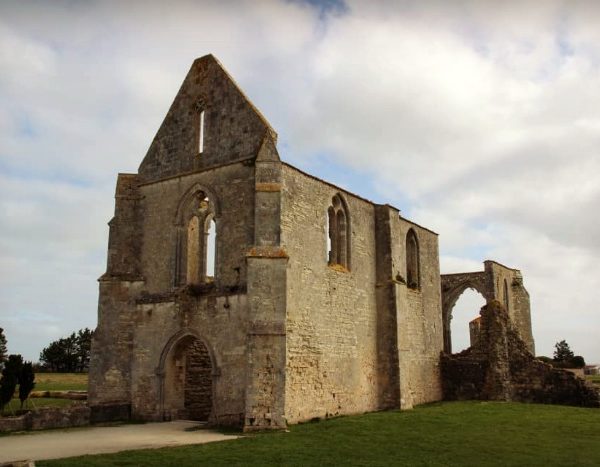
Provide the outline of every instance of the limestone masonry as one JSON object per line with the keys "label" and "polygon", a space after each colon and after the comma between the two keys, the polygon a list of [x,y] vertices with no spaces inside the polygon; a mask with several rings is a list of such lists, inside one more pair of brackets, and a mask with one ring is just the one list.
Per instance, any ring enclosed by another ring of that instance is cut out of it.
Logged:
{"label": "limestone masonry", "polygon": [[136,174],[118,175],[114,216],[110,223],[107,269],[100,281],[98,325],[94,338],[89,394],[92,421],[122,418],[165,420],[185,417],[253,429],[280,428],[303,420],[393,408],[406,408],[443,398],[440,353],[451,353],[450,319],[454,303],[466,288],[476,288],[488,301],[497,300],[507,309],[513,328],[531,352],[533,347],[528,298],[520,272],[487,260],[482,272],[440,276],[437,234],[402,217],[396,207],[376,204],[305,173],[281,161],[276,146],[277,134],[212,55],[195,60]]}

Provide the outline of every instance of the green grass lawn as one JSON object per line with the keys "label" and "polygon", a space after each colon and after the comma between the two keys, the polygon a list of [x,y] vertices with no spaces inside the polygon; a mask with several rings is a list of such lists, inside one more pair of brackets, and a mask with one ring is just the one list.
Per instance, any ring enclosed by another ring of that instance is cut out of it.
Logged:
{"label": "green grass lawn", "polygon": [[455,465],[466,466],[546,466],[600,465],[600,410],[555,406],[506,403],[459,402],[433,404],[419,407],[411,411],[375,413],[291,426],[289,433],[280,432],[252,435],[239,440],[200,445],[125,452],[116,454],[83,457],[35,463],[40,466],[199,466],[375,466]]}

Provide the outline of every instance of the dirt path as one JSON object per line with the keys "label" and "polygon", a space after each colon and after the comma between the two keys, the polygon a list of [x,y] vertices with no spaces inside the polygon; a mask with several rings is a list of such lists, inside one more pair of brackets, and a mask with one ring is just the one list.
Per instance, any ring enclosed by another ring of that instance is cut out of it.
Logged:
{"label": "dirt path", "polygon": [[197,444],[238,438],[233,435],[225,435],[206,429],[185,431],[198,426],[198,422],[186,421],[176,421],[172,422],[140,424],[109,427],[89,427],[77,429],[61,430],[54,430],[43,432],[34,432],[0,437],[0,463],[26,459],[31,460],[53,459],[90,454],[110,453],[126,450],[164,447],[191,444]]}

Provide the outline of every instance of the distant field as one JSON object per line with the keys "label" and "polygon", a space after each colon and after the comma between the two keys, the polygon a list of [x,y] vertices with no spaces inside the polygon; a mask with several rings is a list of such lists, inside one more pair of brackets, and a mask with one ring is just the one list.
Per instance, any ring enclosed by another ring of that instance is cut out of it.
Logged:
{"label": "distant field", "polygon": [[232,441],[182,447],[131,451],[115,454],[36,462],[37,466],[200,466],[387,466],[600,466],[600,410],[547,405],[483,402],[430,403],[410,411],[381,412],[291,426],[289,432],[259,434]]}
{"label": "distant field", "polygon": [[[36,383],[34,391],[66,391],[71,390],[86,391],[88,384],[88,375],[79,373],[36,373],[35,378]],[[66,399],[44,398],[30,398],[27,404],[26,408],[59,407],[71,406],[75,401]],[[2,416],[12,415],[16,410],[20,409],[20,400],[16,397],[3,409]]]}
{"label": "distant field", "polygon": [[88,375],[85,373],[36,373],[35,377],[36,385],[34,390],[38,391],[49,390],[87,390],[88,384]]}

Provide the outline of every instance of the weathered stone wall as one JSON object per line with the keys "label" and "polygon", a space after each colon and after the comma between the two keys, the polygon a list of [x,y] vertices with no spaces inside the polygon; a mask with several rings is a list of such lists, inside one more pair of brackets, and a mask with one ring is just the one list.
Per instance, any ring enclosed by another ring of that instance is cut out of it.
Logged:
{"label": "weathered stone wall", "polygon": [[554,368],[550,365],[538,360],[529,352],[527,344],[520,337],[503,305],[499,301],[493,300],[481,309],[480,337],[476,345],[458,354],[442,354],[442,363],[445,399],[450,400],[476,399],[530,402],[595,407],[600,407],[600,393],[588,383],[570,372]]}
{"label": "weathered stone wall", "polygon": [[443,347],[443,329],[441,315],[440,281],[438,239],[436,234],[400,217],[396,217],[392,231],[395,273],[402,278],[406,278],[406,258],[405,243],[409,228],[415,232],[419,243],[420,285],[419,289],[412,289],[402,282],[396,284],[398,301],[398,348],[400,368],[400,381],[401,407],[408,408],[420,404],[441,399],[442,395],[439,362],[439,353]]}
{"label": "weathered stone wall", "polygon": [[90,422],[90,408],[84,405],[76,405],[71,407],[57,408],[45,408],[32,411],[20,416],[14,417],[0,417],[0,432],[32,430],[75,427],[88,425]]}
{"label": "weathered stone wall", "polygon": [[[523,284],[523,278],[520,271],[515,269],[509,268],[494,261],[488,260],[484,262],[485,270],[490,282],[493,284],[493,292],[494,298],[502,303],[507,308],[509,316],[512,321],[514,329],[518,332],[522,339],[527,345],[531,353],[535,354],[534,342],[532,334],[529,295]],[[505,283],[506,284],[507,302],[505,304],[504,292]]]}
{"label": "weathered stone wall", "polygon": [[145,289],[150,294],[161,293],[172,289],[177,272],[176,262],[178,226],[177,212],[180,205],[188,193],[196,189],[205,190],[211,203],[215,204],[216,240],[216,252],[215,275],[220,287],[233,287],[245,284],[246,272],[245,253],[253,243],[254,223],[254,168],[241,163],[237,163],[186,176],[173,178],[157,183],[141,186],[143,218],[139,239],[142,243],[141,254],[141,272],[146,280]]}
{"label": "weathered stone wall", "polygon": [[286,418],[292,423],[313,418],[368,411],[378,409],[377,372],[377,319],[375,293],[375,226],[374,205],[346,192],[341,193],[348,206],[352,236],[351,241],[352,257],[350,271],[328,265],[327,246],[327,210],[339,189],[284,165],[281,225],[281,243],[289,255],[287,301]]}
{"label": "weathered stone wall", "polygon": [[[177,234],[177,213],[180,202],[190,190],[200,186],[209,193],[217,209],[215,216],[217,228],[215,276],[217,289],[244,289],[246,280],[246,253],[253,241],[254,168],[238,163],[187,176],[145,185],[138,189],[142,199],[135,205],[141,216],[136,233],[130,233],[131,226],[123,224],[111,225],[111,235],[120,238],[122,228],[127,230],[127,239],[134,235],[137,241],[133,251],[130,242],[111,242],[116,256],[138,254],[137,269],[138,280],[134,282],[121,280],[131,277],[109,269],[101,280],[100,288],[98,328],[94,338],[90,377],[90,405],[119,404],[132,401],[132,361],[138,357],[130,352],[141,345],[151,345],[166,329],[173,334],[179,330],[171,326],[140,329],[139,315],[136,311],[137,300],[146,296],[168,296],[173,289],[176,274]],[[133,410],[134,416],[156,418],[155,402],[142,411],[136,406]],[[212,338],[218,346],[220,339],[226,339],[229,333],[226,325],[216,324],[222,328]],[[156,360],[150,368],[144,368],[142,377],[145,382],[155,377]],[[226,413],[239,411],[239,400],[235,409]],[[243,400],[243,391],[236,396]],[[109,347],[112,352],[102,352]],[[242,204],[248,208],[239,209]]]}
{"label": "weathered stone wall", "polygon": [[133,346],[134,318],[132,311],[135,306],[135,299],[144,286],[142,281],[131,282],[114,279],[101,280],[98,311],[98,324],[92,340],[91,355],[89,377],[88,400],[90,406],[99,405],[103,406],[129,404],[131,387],[131,350]]}
{"label": "weathered stone wall", "polygon": [[[132,416],[139,419],[160,420],[187,416],[185,409],[184,380],[178,380],[170,371],[175,350],[180,341],[189,337],[198,338],[204,343],[211,354],[213,385],[211,422],[223,425],[240,425],[244,415],[245,385],[243,381],[247,365],[246,344],[248,313],[246,294],[220,295],[204,294],[196,297],[191,290],[174,296],[172,301],[161,301],[158,297],[154,303],[152,297],[140,301],[135,310],[135,332],[132,353],[131,390]],[[187,354],[183,353],[180,358],[185,358]]]}
{"label": "weathered stone wall", "polygon": [[[288,284],[286,415],[290,422],[322,417],[395,407],[406,407],[441,398],[439,352],[442,348],[442,335],[437,235],[399,217],[397,209],[374,204],[307,175],[289,166],[284,166],[284,183],[282,207],[282,243],[289,255]],[[351,264],[349,270],[328,264],[327,249],[327,210],[333,197],[339,192],[346,202],[351,226]],[[419,242],[420,266],[420,290],[406,288],[406,235],[411,228],[415,231]]]}

